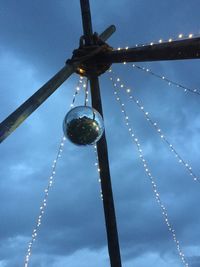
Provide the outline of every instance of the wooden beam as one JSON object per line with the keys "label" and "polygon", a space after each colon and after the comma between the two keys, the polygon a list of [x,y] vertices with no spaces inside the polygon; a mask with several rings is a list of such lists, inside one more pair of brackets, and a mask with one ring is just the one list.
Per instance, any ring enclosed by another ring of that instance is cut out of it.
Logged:
{"label": "wooden beam", "polygon": [[93,60],[97,62],[106,63],[112,63],[135,62],[154,61],[169,60],[173,60],[196,59],[200,58],[200,37],[183,40],[180,40],[171,42],[156,44],[138,47],[127,49],[115,50],[97,55]]}
{"label": "wooden beam", "polygon": [[80,0],[81,9],[82,17],[83,30],[85,39],[86,45],[91,45],[93,41],[93,33],[91,17],[90,7],[89,0]]}
{"label": "wooden beam", "polygon": [[[99,163],[101,183],[101,187],[103,196],[103,202],[105,219],[107,235],[108,244],[108,248],[110,260],[111,267],[121,267],[121,260],[119,243],[115,211],[114,204],[110,173],[108,155],[106,136],[104,131],[102,138],[98,141],[97,146],[98,157]],[[90,82],[92,101],[92,106],[103,116],[103,112],[102,108],[100,90],[98,77],[94,75],[90,77]]]}
{"label": "wooden beam", "polygon": [[110,26],[103,32],[99,35],[99,38],[103,41],[105,42],[108,38],[109,40],[109,38],[116,30],[116,29],[115,25],[112,25]]}
{"label": "wooden beam", "polygon": [[0,143],[8,137],[18,126],[36,110],[51,94],[53,94],[60,85],[75,71],[74,65],[66,64],[63,68],[44,85],[28,99],[11,114],[2,122],[0,124]]}
{"label": "wooden beam", "polygon": [[[105,219],[109,254],[111,267],[121,267],[121,260],[116,220],[114,204],[112,189],[110,173],[108,155],[106,137],[104,131],[104,134],[97,144],[97,149],[100,172],[101,184],[102,191],[103,197],[103,203]],[[93,39],[92,24],[89,4],[89,0],[80,0],[81,6],[84,36],[85,36],[86,45],[93,45]],[[90,84],[92,101],[92,105],[103,117],[103,113],[101,99],[99,83],[97,75],[95,73],[95,68],[94,71],[89,78],[90,78]],[[103,35],[99,37],[105,40],[114,32],[115,28],[111,27],[106,33],[105,31]]]}

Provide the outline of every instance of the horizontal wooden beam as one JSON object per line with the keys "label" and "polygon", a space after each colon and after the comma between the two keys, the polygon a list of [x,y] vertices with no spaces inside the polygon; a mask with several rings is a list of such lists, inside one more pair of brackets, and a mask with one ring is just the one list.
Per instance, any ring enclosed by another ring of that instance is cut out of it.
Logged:
{"label": "horizontal wooden beam", "polygon": [[55,92],[55,91],[75,70],[73,65],[67,64],[62,68],[62,69],[45,84],[36,92],[20,106],[2,122],[0,124],[0,143],[14,131],[18,126],[36,110],[49,96]]}
{"label": "horizontal wooden beam", "polygon": [[194,38],[163,43],[156,44],[138,47],[127,49],[115,50],[99,54],[93,59],[97,62],[106,63],[112,63],[135,62],[154,61],[169,60],[173,60],[196,59],[200,58],[200,37]]}

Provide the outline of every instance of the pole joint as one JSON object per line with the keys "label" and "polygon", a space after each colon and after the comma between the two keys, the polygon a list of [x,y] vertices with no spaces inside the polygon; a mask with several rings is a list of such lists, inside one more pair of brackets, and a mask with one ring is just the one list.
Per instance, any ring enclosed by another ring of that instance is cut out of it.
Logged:
{"label": "pole joint", "polygon": [[81,61],[82,62],[76,69],[76,73],[82,76],[90,77],[92,73],[94,76],[99,76],[105,72],[110,68],[111,64],[97,63],[99,64],[96,63],[95,56],[98,55],[98,57],[101,53],[105,53],[113,50],[113,48],[106,43],[106,42],[101,39],[97,33],[92,34],[92,41],[93,39],[92,45],[87,45],[86,39],[84,35],[80,37],[79,46],[79,48],[73,51],[73,55],[70,61],[71,62]]}

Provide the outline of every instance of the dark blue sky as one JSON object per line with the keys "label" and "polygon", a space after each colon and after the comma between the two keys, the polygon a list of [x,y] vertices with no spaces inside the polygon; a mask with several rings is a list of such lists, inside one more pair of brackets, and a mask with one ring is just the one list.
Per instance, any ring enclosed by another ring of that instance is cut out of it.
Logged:
{"label": "dark blue sky", "polygon": [[[78,76],[74,75],[33,114],[6,140],[1,144],[0,157],[0,267],[22,267],[27,248],[47,183],[62,134],[62,123],[71,103]],[[77,47],[82,30],[79,1],[48,1],[2,0],[0,7],[0,104],[1,108],[0,119],[2,120],[32,94],[64,65],[65,60],[71,57],[73,49]],[[34,244],[30,267],[60,267],[65,266],[76,267],[109,266],[102,203],[99,190],[98,175],[96,170],[93,147],[80,148],[66,141],[64,153],[58,165],[55,181],[49,196],[48,205],[37,239]],[[112,85],[106,74],[100,77],[111,171],[123,265],[125,267],[174,267],[185,266],[181,261],[172,238],[164,222],[160,209],[155,200],[151,185],[140,161],[136,147],[132,142],[126,128],[120,108],[114,97]],[[146,159],[159,187],[161,197],[168,211],[169,218],[174,227],[178,239],[190,267],[200,267],[200,231],[199,198],[200,186],[177,160],[166,145],[148,123],[132,101],[128,100],[126,93],[122,90],[121,95],[135,132],[138,136]],[[115,48],[144,43],[156,42],[160,39],[176,38],[180,34],[200,33],[199,11],[200,4],[198,0],[177,0],[159,1],[131,0],[117,1],[109,0],[105,2],[91,0],[91,6],[94,30],[100,33],[109,25],[115,24],[117,30],[109,42]],[[134,96],[144,103],[145,108],[154,120],[158,122],[165,135],[184,159],[192,166],[195,173],[200,174],[199,161],[200,133],[199,96],[185,92],[145,73],[133,68],[131,64],[113,66],[114,70],[133,92]],[[200,60],[145,63],[138,64],[191,88],[200,88],[199,74]],[[81,97],[78,103],[83,104]]]}

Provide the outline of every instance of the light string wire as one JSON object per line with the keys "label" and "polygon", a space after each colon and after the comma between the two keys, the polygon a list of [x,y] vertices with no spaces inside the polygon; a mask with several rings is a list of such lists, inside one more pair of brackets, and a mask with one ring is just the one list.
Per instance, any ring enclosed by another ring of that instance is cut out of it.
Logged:
{"label": "light string wire", "polygon": [[124,49],[128,50],[129,48],[138,47],[142,47],[150,45],[152,46],[157,44],[166,43],[170,43],[174,41],[177,41],[182,39],[183,40],[191,39],[193,38],[200,37],[200,33],[196,33],[192,34],[194,33],[186,34],[181,33],[179,34],[178,35],[178,36],[171,37],[167,39],[161,39],[161,38],[157,41],[152,41],[152,42],[136,44],[131,47],[127,46],[124,48],[118,47],[117,50],[124,50]]}
{"label": "light string wire", "polygon": [[[123,83],[122,83],[120,78],[114,78],[114,76],[111,77],[114,79],[115,79],[114,85],[119,88],[121,89],[125,89],[126,92],[130,100],[134,101],[134,102],[138,108],[142,113],[147,121],[149,122],[152,127],[160,137],[167,145],[169,149],[174,155],[178,162],[178,163],[182,164],[182,165],[193,179],[193,180],[199,182],[200,184],[200,177],[195,174],[192,168],[183,158],[177,151],[177,150],[168,140],[168,139],[159,126],[159,124],[152,119],[148,111],[145,110],[144,106],[141,101],[140,101],[136,98],[134,96],[131,92],[131,89],[126,87]],[[114,73],[110,68],[109,72],[112,72],[113,76],[114,74]]]}
{"label": "light string wire", "polygon": [[133,64],[132,67],[142,71],[151,75],[157,78],[158,78],[163,81],[167,82],[170,87],[172,85],[178,88],[180,88],[184,90],[184,92],[189,92],[200,95],[200,90],[196,89],[194,89],[190,88],[178,83],[173,81],[162,75],[160,75],[152,71],[151,69],[139,66],[140,65]]}
{"label": "light string wire", "polygon": [[[66,139],[66,138],[67,137],[63,136],[60,143],[57,154],[54,160],[53,161],[51,172],[49,178],[48,183],[44,191],[44,197],[41,205],[40,206],[39,214],[36,220],[36,223],[34,229],[33,228],[31,239],[28,244],[28,247],[25,258],[24,267],[28,267],[32,253],[33,245],[37,238],[39,229],[41,225],[45,210],[46,210],[49,193],[51,187],[52,187],[56,173],[56,169],[58,161],[61,157]],[[72,103],[70,106],[72,109],[74,106],[75,100],[77,95],[80,90],[81,85],[83,84],[82,77],[80,76],[78,83],[75,89],[75,94],[74,92]]]}
{"label": "light string wire", "polygon": [[153,191],[156,201],[158,204],[161,210],[164,220],[165,224],[167,225],[168,229],[171,234],[177,250],[179,255],[182,262],[185,267],[189,267],[189,265],[186,260],[185,256],[182,249],[181,250],[179,239],[178,241],[177,236],[174,228],[169,219],[167,208],[166,208],[161,199],[159,190],[155,179],[150,170],[146,160],[143,153],[138,137],[136,136],[132,126],[129,120],[129,118],[125,109],[125,105],[121,100],[117,90],[117,87],[114,81],[113,82],[113,77],[109,77],[112,82],[114,89],[114,95],[121,108],[121,112],[123,113],[126,125],[131,138],[135,144],[136,145],[139,156],[146,174],[150,181],[152,186]]}
{"label": "light string wire", "polygon": [[[97,145],[96,144],[92,147],[94,147],[95,161],[95,165],[97,169],[98,175],[98,181],[100,184],[101,186],[101,179],[100,172],[101,172],[99,164],[98,155],[97,149]],[[100,196],[103,201],[103,193],[101,187],[100,188]]]}
{"label": "light string wire", "polygon": [[85,83],[84,78],[81,76],[79,76],[79,80],[75,89],[75,93],[73,94],[73,98],[72,102],[70,106],[72,109],[75,105],[75,102],[77,94],[80,92],[81,87],[86,87],[84,85]]}
{"label": "light string wire", "polygon": [[[100,169],[98,155],[97,149],[97,145],[96,142],[93,146],[95,157],[95,164],[94,164],[96,167],[98,175],[98,182],[100,185],[100,196],[103,201],[103,193],[101,187],[101,180],[100,171],[101,171]],[[83,86],[85,89],[85,107],[89,101],[89,96],[88,81],[89,83],[88,77],[87,79],[84,86]],[[90,89],[91,91],[91,88]]]}
{"label": "light string wire", "polygon": [[85,82],[84,80],[84,85],[83,86],[85,89],[85,100],[84,104],[86,107],[89,101],[89,96],[88,83],[88,77]]}

